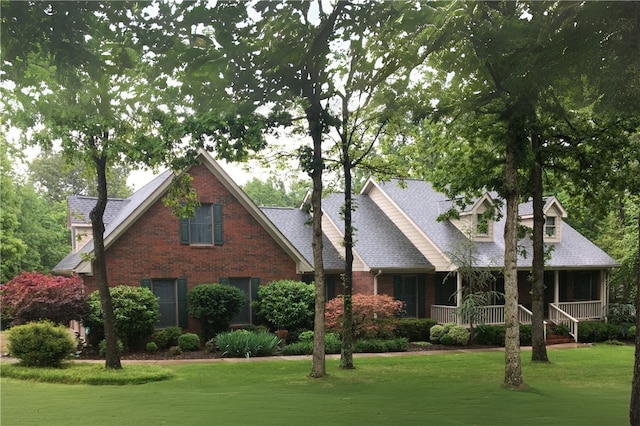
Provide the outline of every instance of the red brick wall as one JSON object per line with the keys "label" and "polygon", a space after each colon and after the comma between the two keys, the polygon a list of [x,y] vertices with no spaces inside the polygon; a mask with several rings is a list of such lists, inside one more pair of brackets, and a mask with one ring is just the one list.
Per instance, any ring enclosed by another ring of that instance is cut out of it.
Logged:
{"label": "red brick wall", "polygon": [[[122,284],[138,286],[142,278],[186,278],[188,290],[201,283],[217,283],[221,277],[259,277],[262,285],[278,279],[301,279],[296,273],[296,264],[250,214],[210,172],[206,167],[200,165],[192,168],[190,172],[194,179],[192,183],[202,203],[218,203],[223,205],[223,226],[224,244],[220,246],[192,247],[180,244],[179,231],[179,219],[172,215],[170,208],[164,206],[161,199],[148,209],[107,251],[107,272],[110,287]],[[88,292],[97,289],[94,277],[84,277]]]}

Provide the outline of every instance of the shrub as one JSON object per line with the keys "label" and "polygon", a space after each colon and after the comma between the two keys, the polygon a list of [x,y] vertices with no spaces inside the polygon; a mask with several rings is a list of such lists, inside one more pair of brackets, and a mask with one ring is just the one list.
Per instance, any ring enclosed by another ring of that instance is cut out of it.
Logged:
{"label": "shrub", "polygon": [[452,344],[457,345],[465,345],[469,342],[470,333],[468,329],[464,327],[459,325],[455,325],[450,328],[447,334],[449,336],[451,336]]}
{"label": "shrub", "polygon": [[[353,294],[352,299],[353,320],[354,332],[354,339],[391,337],[395,328],[397,317],[403,310],[403,302],[395,300],[390,296],[382,294],[376,295]],[[343,298],[339,296],[327,302],[325,313],[325,325],[327,330],[341,334],[342,332]]]}
{"label": "shrub", "polygon": [[362,339],[355,342],[354,347],[354,352],[361,353],[372,353],[395,352],[402,352],[407,351],[408,345],[408,340],[405,338],[397,338],[395,339],[386,340],[378,339]]}
{"label": "shrub", "polygon": [[[299,342],[287,345],[282,348],[282,355],[309,355],[313,353],[313,331],[311,335],[312,338],[299,341]],[[341,341],[338,335],[334,333],[325,333],[325,354],[338,354],[341,350]]]}
{"label": "shrub", "polygon": [[200,348],[200,339],[198,335],[193,333],[186,333],[181,335],[178,339],[178,345],[183,352],[187,352],[198,351]]}
{"label": "shrub", "polygon": [[430,340],[435,343],[440,342],[441,338],[448,332],[448,328],[443,325],[437,324],[433,326],[432,326],[430,330]]}
{"label": "shrub", "polygon": [[169,354],[174,357],[182,355],[182,351],[180,347],[178,346],[171,346],[168,350]]}
{"label": "shrub", "polygon": [[233,286],[217,284],[202,284],[193,288],[188,294],[188,302],[189,304],[188,313],[201,323],[203,338],[206,342],[216,335],[216,334],[227,331],[231,320],[239,313],[246,302],[246,296],[243,291]]}
{"label": "shrub", "polygon": [[595,342],[603,342],[607,340],[616,340],[624,338],[620,336],[621,331],[620,327],[614,324],[609,324],[601,322],[580,322],[578,329],[578,341],[582,343]]}
{"label": "shrub", "polygon": [[519,333],[520,345],[525,346],[531,346],[532,344],[532,338],[531,325],[527,324],[520,324],[519,329]]}
{"label": "shrub", "polygon": [[502,326],[483,324],[475,327],[475,342],[479,344],[487,345],[504,346],[505,342],[505,328]]}
{"label": "shrub", "polygon": [[166,349],[172,346],[178,346],[178,338],[182,335],[182,331],[180,327],[167,327],[167,328],[155,330],[151,338],[154,343],[158,346],[158,349]]}
{"label": "shrub", "polygon": [[[105,358],[106,354],[106,340],[103,339],[99,344],[99,356],[103,358]],[[117,341],[117,346],[118,354],[122,354],[124,351],[124,346],[121,340],[119,338]]]}
{"label": "shrub", "polygon": [[430,328],[437,324],[436,320],[428,318],[408,318],[406,319],[400,319],[397,323],[395,327],[394,335],[398,337],[406,337],[410,342],[419,341],[428,341],[430,337]]}
{"label": "shrub", "polygon": [[2,319],[6,326],[8,321],[15,325],[24,324],[28,322],[46,320],[65,325],[70,321],[83,319],[86,313],[86,306],[84,301],[82,280],[78,277],[71,278],[59,276],[45,275],[40,273],[24,272],[2,286],[0,294],[0,306],[2,306]]}
{"label": "shrub", "polygon": [[452,345],[454,344],[453,337],[450,335],[448,334],[444,334],[439,340],[440,343],[447,346]]}
{"label": "shrub", "polygon": [[315,299],[315,289],[313,284],[307,284],[302,282],[286,280],[271,282],[265,286],[261,286],[258,290],[258,299],[254,304],[257,316],[267,320],[273,327],[291,330],[306,329],[312,328],[313,324]]}
{"label": "shrub", "polygon": [[259,356],[269,356],[273,354],[280,341],[277,336],[272,333],[266,332],[260,332],[256,333],[245,330],[238,330],[236,331],[218,334],[215,338],[213,342],[207,344],[208,351],[212,348],[214,343],[216,348],[222,352],[223,356],[236,357],[243,357],[247,358]]}
{"label": "shrub", "polygon": [[307,331],[301,332],[298,337],[298,340],[302,342],[310,341],[312,342],[314,338],[314,332],[309,330]]}
{"label": "shrub", "polygon": [[157,352],[159,349],[158,345],[153,341],[151,341],[146,344],[146,351],[149,352]]}
{"label": "shrub", "polygon": [[[159,307],[157,298],[148,288],[120,285],[110,289],[115,319],[115,326],[117,337],[129,348],[135,347],[140,342],[152,335],[159,317]],[[87,299],[89,314],[84,324],[91,330],[88,336],[89,342],[95,346],[104,338],[104,328],[102,314],[102,308],[98,291],[93,291]]]}
{"label": "shrub", "polygon": [[64,359],[70,356],[76,350],[76,344],[74,339],[67,328],[61,325],[56,325],[52,322],[48,321],[34,322],[16,326],[9,330],[8,335],[8,349],[11,355],[19,359],[25,366],[50,367],[59,367]]}

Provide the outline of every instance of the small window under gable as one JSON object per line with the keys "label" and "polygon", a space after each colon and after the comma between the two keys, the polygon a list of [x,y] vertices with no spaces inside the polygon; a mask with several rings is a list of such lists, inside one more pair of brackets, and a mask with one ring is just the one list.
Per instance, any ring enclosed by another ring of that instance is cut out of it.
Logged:
{"label": "small window under gable", "polygon": [[551,197],[546,200],[543,212],[545,216],[544,237],[545,242],[560,242],[561,240],[563,218],[568,217],[566,212],[556,197]]}
{"label": "small window under gable", "polygon": [[459,213],[459,218],[450,220],[453,225],[457,227],[460,231],[470,239],[476,241],[493,241],[493,230],[494,226],[493,213],[495,208],[493,200],[489,194],[485,193],[482,197],[477,200],[476,203],[467,210]]}

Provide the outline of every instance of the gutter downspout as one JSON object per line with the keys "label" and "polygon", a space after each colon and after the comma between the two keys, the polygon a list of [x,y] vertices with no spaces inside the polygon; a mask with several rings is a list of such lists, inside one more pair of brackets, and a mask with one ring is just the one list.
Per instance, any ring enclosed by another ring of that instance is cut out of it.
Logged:
{"label": "gutter downspout", "polygon": [[374,273],[373,290],[373,294],[376,295],[378,294],[378,277],[382,274],[382,270],[378,270],[378,271],[375,275]]}

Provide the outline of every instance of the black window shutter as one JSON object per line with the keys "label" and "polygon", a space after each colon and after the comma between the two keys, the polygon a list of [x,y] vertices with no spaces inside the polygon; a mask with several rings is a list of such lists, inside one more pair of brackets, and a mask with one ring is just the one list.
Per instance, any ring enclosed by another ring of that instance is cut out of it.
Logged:
{"label": "black window shutter", "polygon": [[[251,278],[251,301],[254,302],[258,300],[258,292],[260,285],[260,278]],[[255,317],[256,319],[256,314],[255,309],[252,302],[251,309],[251,323],[253,324]]]}
{"label": "black window shutter", "polygon": [[336,297],[336,294],[335,275],[325,275],[326,297],[327,301],[332,299]]}
{"label": "black window shutter", "polygon": [[425,318],[426,316],[426,275],[418,275],[417,295],[418,311],[418,318]]}
{"label": "black window shutter", "polygon": [[187,280],[184,278],[178,278],[177,281],[178,312],[178,323],[179,327],[184,328],[188,327],[187,297]]}
{"label": "black window shutter", "polygon": [[222,204],[213,204],[214,234],[214,245],[223,245],[223,223]]}
{"label": "black window shutter", "polygon": [[402,276],[397,275],[395,276],[394,277],[394,291],[393,298],[400,301],[400,297],[402,293]]}
{"label": "black window shutter", "polygon": [[225,277],[221,277],[219,280],[219,283],[223,285],[229,285],[229,278]]}
{"label": "black window shutter", "polygon": [[152,284],[151,279],[148,279],[144,278],[146,279],[141,279],[140,284],[141,287],[150,289],[150,291],[152,287],[151,284]]}
{"label": "black window shutter", "polygon": [[181,218],[179,219],[180,223],[179,227],[180,235],[180,244],[187,245],[190,243],[189,230],[189,219],[187,218]]}

